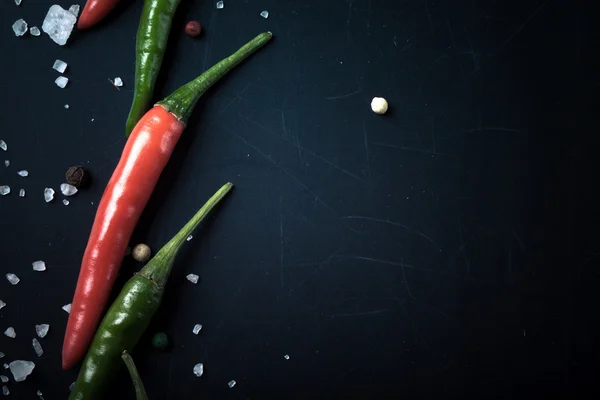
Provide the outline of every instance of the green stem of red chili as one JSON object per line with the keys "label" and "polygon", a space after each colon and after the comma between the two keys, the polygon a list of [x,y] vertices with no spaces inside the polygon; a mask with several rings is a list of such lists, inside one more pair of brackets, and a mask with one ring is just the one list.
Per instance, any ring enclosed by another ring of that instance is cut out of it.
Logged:
{"label": "green stem of red chili", "polygon": [[158,103],[170,112],[177,116],[180,121],[186,122],[200,97],[214,84],[236,66],[263,46],[272,38],[272,32],[266,32],[259,35],[242,47],[232,55],[222,60],[216,64],[197,78],[178,89],[165,99]]}

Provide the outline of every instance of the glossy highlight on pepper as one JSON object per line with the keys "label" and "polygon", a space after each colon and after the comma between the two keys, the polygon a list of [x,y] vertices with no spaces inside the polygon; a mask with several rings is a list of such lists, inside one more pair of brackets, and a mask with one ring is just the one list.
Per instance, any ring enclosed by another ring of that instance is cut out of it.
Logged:
{"label": "glossy highlight on pepper", "polygon": [[120,0],[88,0],[85,5],[78,20],[77,27],[82,30],[87,29],[95,25],[105,18],[116,6]]}

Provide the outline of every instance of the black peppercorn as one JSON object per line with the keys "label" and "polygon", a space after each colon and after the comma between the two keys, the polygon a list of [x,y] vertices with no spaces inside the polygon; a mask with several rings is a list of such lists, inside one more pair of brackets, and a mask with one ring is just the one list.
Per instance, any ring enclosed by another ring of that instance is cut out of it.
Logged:
{"label": "black peppercorn", "polygon": [[65,175],[67,183],[76,187],[76,188],[80,188],[86,184],[88,180],[87,172],[85,170],[83,166],[79,165],[77,166],[73,166],[68,169]]}

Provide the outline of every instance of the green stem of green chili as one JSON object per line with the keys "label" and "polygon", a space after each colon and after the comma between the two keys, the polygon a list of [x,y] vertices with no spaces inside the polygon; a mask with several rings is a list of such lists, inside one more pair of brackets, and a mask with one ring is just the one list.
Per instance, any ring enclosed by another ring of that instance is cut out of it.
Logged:
{"label": "green stem of green chili", "polygon": [[214,84],[232,69],[267,43],[272,37],[272,32],[266,32],[260,34],[241,48],[235,53],[219,62],[192,81],[177,90],[165,99],[158,103],[168,111],[174,114],[177,118],[185,123],[189,117],[199,98]]}
{"label": "green stem of green chili", "polygon": [[180,248],[189,236],[219,202],[233,187],[232,183],[227,183],[219,189],[194,216],[168,243],[164,246],[159,251],[147,265],[143,267],[139,274],[151,280],[161,288],[165,285],[171,271],[176,255]]}
{"label": "green stem of green chili", "polygon": [[144,387],[143,382],[138,372],[134,362],[132,358],[127,351],[123,351],[122,356],[121,356],[126,365],[129,372],[135,389],[136,395],[136,400],[148,400],[148,398]]}

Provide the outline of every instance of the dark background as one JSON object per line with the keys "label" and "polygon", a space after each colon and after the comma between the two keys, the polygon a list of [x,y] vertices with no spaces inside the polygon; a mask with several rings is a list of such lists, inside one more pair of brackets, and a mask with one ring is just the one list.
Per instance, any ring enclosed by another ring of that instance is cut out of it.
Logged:
{"label": "dark background", "polygon": [[[184,249],[172,274],[163,306],[149,333],[166,330],[173,346],[167,351],[153,350],[146,336],[133,353],[151,399],[203,398],[328,398],[358,395],[377,397],[393,394],[410,398],[528,398],[551,394],[582,399],[597,393],[599,248],[597,183],[599,126],[591,101],[598,94],[597,33],[590,2],[549,0],[445,1],[324,0],[286,1],[226,0],[222,11],[211,1],[184,1],[178,12],[155,95],[159,99],[233,51],[261,31],[272,30],[275,40],[224,80],[201,101],[140,222],[131,244],[145,242],[157,251],[226,180],[237,184],[232,196]],[[0,163],[0,184],[10,184],[13,193],[0,198],[0,273],[14,272],[23,280],[16,287],[1,279],[0,298],[8,304],[0,313],[0,331],[12,325],[18,333],[15,341],[0,335],[1,362],[23,359],[36,362],[35,372],[23,383],[8,383],[12,398],[33,398],[39,388],[47,399],[65,398],[78,370],[60,371],[60,353],[67,315],[60,307],[70,302],[97,203],[123,148],[124,126],[132,95],[135,37],[142,1],[124,2],[101,27],[74,35],[64,49],[45,36],[16,38],[10,28],[18,17],[40,27],[51,1],[24,0],[20,8],[8,0],[0,2],[1,94],[0,136],[10,147],[0,158],[12,161],[9,168]],[[81,163],[93,173],[94,183],[63,207],[58,187],[68,166]],[[37,359],[31,347],[35,324],[50,323],[44,356]],[[68,88],[57,89],[52,64],[58,58],[68,62]],[[200,40],[185,37],[182,26],[189,19],[199,19],[205,30]],[[134,393],[125,372],[109,397],[131,399]],[[383,117],[370,112],[371,97],[387,97],[391,111]],[[119,285],[141,266],[127,259]],[[42,191],[47,185],[58,191],[53,204],[44,203]],[[49,270],[40,274],[30,269],[34,260],[45,260]],[[118,92],[107,80],[119,75],[126,85]],[[196,379],[191,368],[203,361],[206,375]],[[196,287],[184,279],[189,272],[202,276]],[[191,333],[195,323],[205,326],[197,337]],[[15,175],[23,167],[31,173],[26,179]],[[264,9],[271,13],[267,21],[258,15]],[[21,186],[27,190],[26,198],[17,197]]]}

